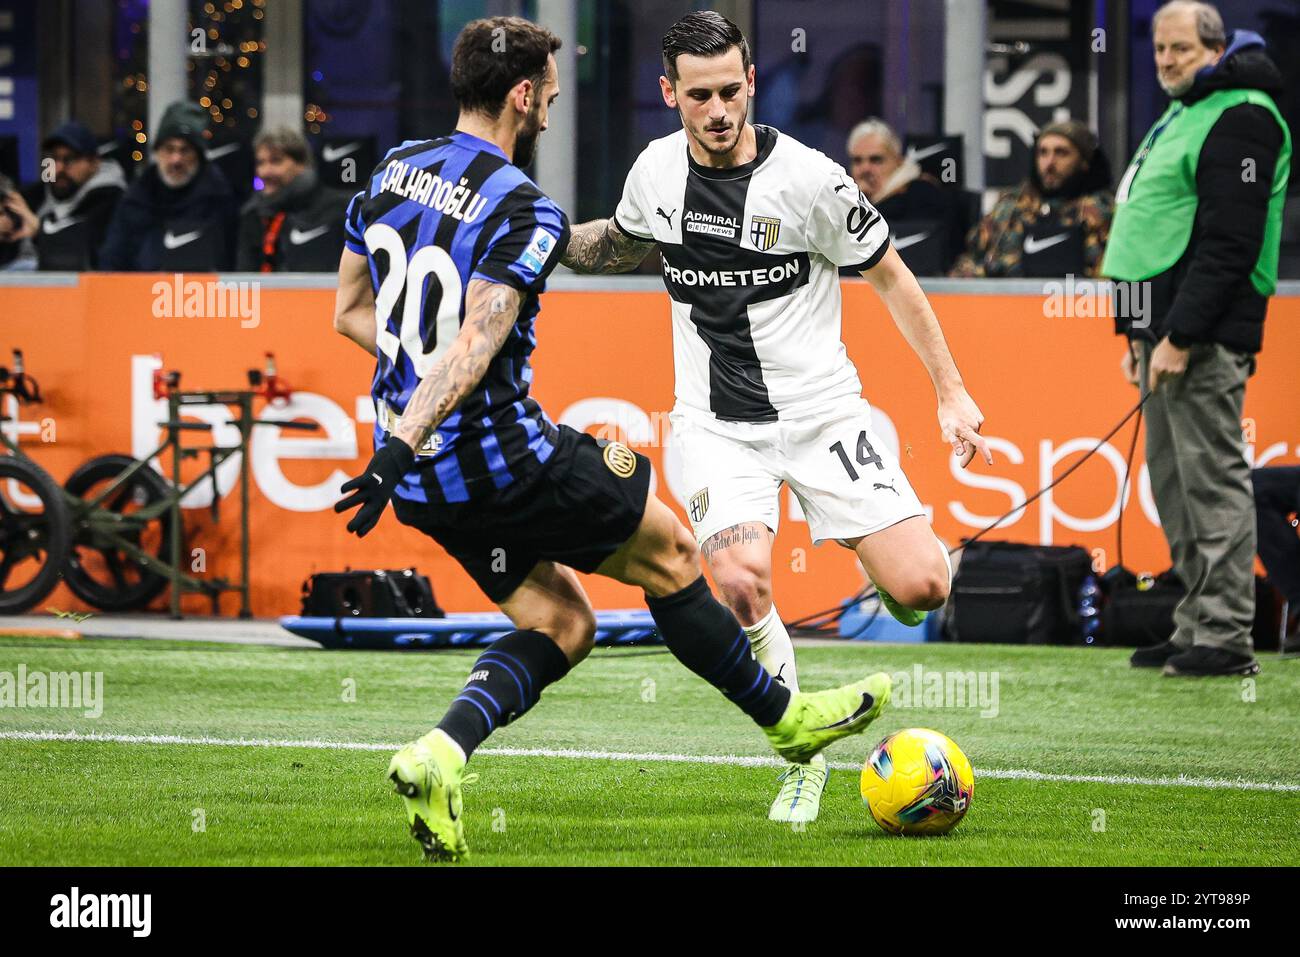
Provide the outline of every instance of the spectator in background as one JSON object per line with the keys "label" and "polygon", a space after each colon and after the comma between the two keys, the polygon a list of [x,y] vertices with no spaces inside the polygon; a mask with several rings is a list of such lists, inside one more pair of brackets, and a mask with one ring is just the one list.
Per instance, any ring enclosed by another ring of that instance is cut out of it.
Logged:
{"label": "spectator in background", "polygon": [[1281,593],[1288,605],[1282,649],[1285,654],[1300,652],[1300,540],[1292,516],[1300,512],[1300,466],[1277,466],[1254,469],[1251,474],[1257,516],[1256,523],[1258,555],[1265,568],[1269,582]]}
{"label": "spectator in background", "polygon": [[1102,267],[1103,275],[1145,291],[1141,322],[1117,311],[1116,331],[1129,337],[1121,361],[1125,378],[1137,385],[1145,359],[1150,396],[1146,403],[1146,453],[1152,492],[1177,573],[1188,592],[1174,611],[1175,630],[1167,641],[1133,653],[1134,667],[1160,667],[1171,676],[1245,675],[1260,670],[1253,653],[1255,504],[1241,427],[1246,381],[1254,370],[1269,296],[1276,286],[1280,230],[1291,157],[1290,134],[1272,96],[1282,91],[1281,76],[1258,35],[1241,30],[1226,38],[1222,18],[1210,4],[1178,2],[1162,5],[1152,20],[1158,82],[1172,102],[1144,139],[1121,183],[1112,232]]}
{"label": "spectator in background", "polygon": [[1079,121],[1067,120],[1045,126],[1036,137],[1028,179],[1017,188],[1002,192],[990,213],[969,232],[965,251],[949,274],[955,277],[1049,277],[1070,274],[1097,277],[1114,210],[1110,167],[1094,133]]}
{"label": "spectator in background", "polygon": [[127,186],[123,172],[116,162],[103,163],[98,154],[96,137],[83,125],[73,120],[58,126],[43,142],[42,182],[34,183],[20,191],[9,190],[2,201],[7,214],[0,217],[0,268],[36,268],[44,270],[82,270],[97,267],[98,249],[105,237],[111,218]]}
{"label": "spectator in background", "polygon": [[208,114],[196,104],[175,101],[164,112],[153,141],[153,162],[129,188],[116,212],[100,255],[102,269],[124,271],[179,270],[223,270],[232,267],[237,215],[232,191],[222,172],[207,161],[205,138]]}
{"label": "spectator in background", "polygon": [[288,127],[261,132],[254,141],[256,174],[264,186],[245,203],[240,215],[236,268],[240,271],[335,271],[343,246],[343,224],[350,195],[322,186],[313,169],[307,141],[301,133]]}
{"label": "spectator in background", "polygon": [[[940,245],[939,272],[946,272],[962,248],[965,220],[960,192],[944,186],[936,179],[923,171],[916,161],[904,155],[899,137],[887,123],[877,118],[870,118],[856,125],[848,136],[849,171],[859,188],[893,228],[900,222],[929,221],[935,223],[933,238]],[[899,249],[906,260],[906,246]]]}

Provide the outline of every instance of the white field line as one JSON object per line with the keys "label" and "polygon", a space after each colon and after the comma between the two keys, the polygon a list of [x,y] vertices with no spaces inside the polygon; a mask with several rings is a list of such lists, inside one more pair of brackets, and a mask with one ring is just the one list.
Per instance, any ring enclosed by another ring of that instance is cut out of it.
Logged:
{"label": "white field line", "polygon": [[[0,731],[0,740],[107,743],[193,746],[209,746],[367,751],[395,751],[403,744],[317,740],[194,737],[170,735],[83,734],[76,732],[30,731]],[[1025,769],[1001,769],[979,768],[977,776],[990,779],[1160,787],[1180,787],[1300,793],[1300,784],[1183,776],[1171,777],[1145,777],[1121,775],[1091,775],[1048,773]],[[477,754],[506,757],[535,757],[592,760],[615,760],[651,763],[681,763],[752,767],[780,767],[784,764],[775,757],[724,755],[695,755],[653,752],[622,752],[572,749],[506,748],[479,748]],[[830,768],[857,772],[861,766],[848,762],[829,762]]]}

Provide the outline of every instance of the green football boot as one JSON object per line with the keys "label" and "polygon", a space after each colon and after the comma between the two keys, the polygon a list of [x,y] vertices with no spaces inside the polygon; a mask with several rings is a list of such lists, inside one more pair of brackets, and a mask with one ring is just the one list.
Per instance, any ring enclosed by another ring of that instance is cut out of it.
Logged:
{"label": "green football boot", "polygon": [[793,692],[786,711],[776,725],[763,729],[773,747],[787,761],[805,764],[834,741],[861,732],[882,713],[889,700],[892,681],[884,672],[871,675],[861,681],[837,688],[816,692]]}
{"label": "green football boot", "polygon": [[828,768],[824,757],[818,754],[806,764],[793,763],[786,766],[779,776],[782,786],[769,811],[769,820],[784,823],[808,823],[817,820],[822,796],[828,775]]}
{"label": "green football boot", "polygon": [[465,763],[459,751],[443,733],[435,730],[401,749],[391,759],[387,774],[395,790],[403,799],[412,836],[420,843],[427,859],[458,862],[469,855],[462,822],[462,786],[477,781],[477,774],[463,774]]}
{"label": "green football boot", "polygon": [[899,622],[909,627],[916,627],[923,623],[928,615],[928,611],[909,608],[901,604],[879,585],[874,583],[878,597],[885,609]]}

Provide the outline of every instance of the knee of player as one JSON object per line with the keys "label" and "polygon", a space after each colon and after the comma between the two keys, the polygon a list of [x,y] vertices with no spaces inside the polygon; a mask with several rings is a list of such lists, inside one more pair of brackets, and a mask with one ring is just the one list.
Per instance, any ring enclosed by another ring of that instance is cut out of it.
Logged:
{"label": "knee of player", "polygon": [[933,610],[942,606],[946,601],[950,592],[950,581],[946,569],[914,575],[893,597],[906,607],[918,610]]}
{"label": "knee of player", "polygon": [[761,619],[771,606],[771,584],[760,571],[738,563],[714,568],[713,574],[723,601],[732,609],[743,624],[751,624]]}
{"label": "knee of player", "polygon": [[699,549],[694,537],[687,528],[679,523],[675,529],[670,546],[663,556],[663,568],[679,587],[685,587],[699,578],[702,573]]}

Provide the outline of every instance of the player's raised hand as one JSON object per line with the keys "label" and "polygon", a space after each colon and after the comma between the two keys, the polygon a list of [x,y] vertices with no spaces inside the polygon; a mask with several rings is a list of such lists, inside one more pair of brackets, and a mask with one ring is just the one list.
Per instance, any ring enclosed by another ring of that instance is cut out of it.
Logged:
{"label": "player's raised hand", "polygon": [[979,451],[987,464],[992,464],[992,455],[985,438],[978,432],[985,418],[966,391],[962,389],[956,393],[940,400],[938,416],[944,441],[952,446],[954,454],[959,457],[962,468],[966,468]]}
{"label": "player's raised hand", "polygon": [[376,525],[397,485],[413,463],[415,454],[411,447],[397,437],[390,437],[386,443],[376,451],[364,472],[344,483],[339,491],[352,494],[334,504],[335,513],[342,513],[359,506],[359,510],[348,523],[346,530],[363,538]]}

